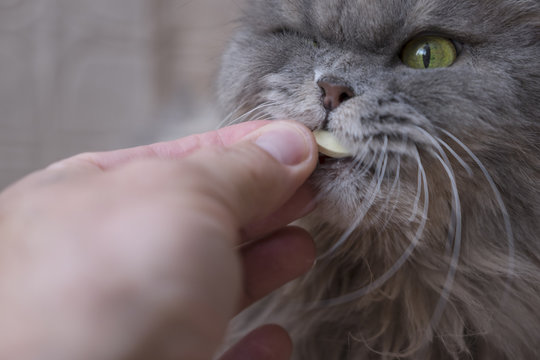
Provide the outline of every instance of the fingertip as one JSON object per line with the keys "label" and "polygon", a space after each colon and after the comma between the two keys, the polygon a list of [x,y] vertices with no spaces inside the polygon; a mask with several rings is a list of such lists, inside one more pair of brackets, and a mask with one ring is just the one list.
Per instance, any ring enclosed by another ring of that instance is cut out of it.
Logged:
{"label": "fingertip", "polygon": [[276,121],[258,129],[239,142],[227,147],[203,149],[189,157],[189,161],[197,166],[205,169],[207,175],[197,179],[196,187],[200,189],[204,187],[206,193],[213,194],[214,199],[220,200],[233,223],[240,228],[244,228],[254,222],[268,217],[286,203],[314,171],[317,163],[317,151],[310,131],[302,125],[288,121]]}
{"label": "fingertip", "polygon": [[300,164],[313,159],[316,152],[316,145],[312,134],[307,127],[297,122],[289,121],[275,121],[261,128],[253,135],[256,137],[254,143],[268,153],[279,162],[285,165],[291,166]]}

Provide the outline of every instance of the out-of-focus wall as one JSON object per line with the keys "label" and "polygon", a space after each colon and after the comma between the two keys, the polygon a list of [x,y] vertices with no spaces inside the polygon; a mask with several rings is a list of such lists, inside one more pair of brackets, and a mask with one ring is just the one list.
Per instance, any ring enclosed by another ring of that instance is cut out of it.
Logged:
{"label": "out-of-focus wall", "polygon": [[220,56],[240,11],[242,0],[0,0],[0,189],[32,170],[40,168],[55,160],[81,152],[112,149],[166,139],[213,128],[218,121],[213,102],[213,83]]}

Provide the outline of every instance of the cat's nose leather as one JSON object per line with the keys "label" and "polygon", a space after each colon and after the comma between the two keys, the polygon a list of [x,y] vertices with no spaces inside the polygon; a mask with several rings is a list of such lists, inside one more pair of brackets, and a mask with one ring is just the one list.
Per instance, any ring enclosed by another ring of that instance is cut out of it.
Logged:
{"label": "cat's nose leather", "polygon": [[344,102],[354,97],[355,95],[354,90],[343,82],[341,82],[337,79],[323,79],[317,82],[317,84],[321,89],[323,93],[322,95],[323,105],[328,111],[332,111],[338,107]]}

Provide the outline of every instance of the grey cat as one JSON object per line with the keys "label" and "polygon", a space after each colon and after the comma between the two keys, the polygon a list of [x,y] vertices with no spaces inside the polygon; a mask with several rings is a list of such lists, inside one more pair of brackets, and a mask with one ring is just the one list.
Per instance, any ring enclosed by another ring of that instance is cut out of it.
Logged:
{"label": "grey cat", "polygon": [[295,346],[294,359],[540,359],[540,36],[540,4],[538,0],[253,0],[248,4],[238,31],[225,55],[218,86],[221,103],[234,120],[294,118],[312,129],[325,129],[334,133],[355,156],[340,160],[323,158],[310,180],[320,193],[318,210],[303,222],[315,238],[320,256],[312,272],[262,300],[237,319],[236,328],[240,333],[265,322],[280,323],[290,331]]}

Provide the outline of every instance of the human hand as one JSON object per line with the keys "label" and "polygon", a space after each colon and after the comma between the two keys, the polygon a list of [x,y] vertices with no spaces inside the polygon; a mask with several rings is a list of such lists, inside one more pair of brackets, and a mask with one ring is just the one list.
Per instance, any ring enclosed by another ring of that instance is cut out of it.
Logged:
{"label": "human hand", "polygon": [[[105,153],[84,154],[59,162],[16,183],[0,194],[0,358],[53,360],[210,359],[222,341],[226,325],[233,315],[254,301],[308,270],[315,257],[312,240],[304,230],[285,226],[313,208],[311,191],[303,183],[316,166],[316,146],[308,129],[296,123],[277,121],[247,123],[171,142]],[[288,359],[291,349],[290,340],[281,328],[268,326],[253,332],[225,355],[223,359]]]}

